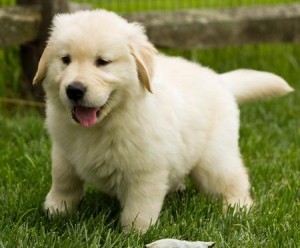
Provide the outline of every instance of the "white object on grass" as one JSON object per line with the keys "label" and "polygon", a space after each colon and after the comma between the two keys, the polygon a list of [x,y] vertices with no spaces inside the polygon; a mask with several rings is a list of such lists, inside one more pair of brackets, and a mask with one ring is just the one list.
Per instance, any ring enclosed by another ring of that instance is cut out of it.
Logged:
{"label": "white object on grass", "polygon": [[146,245],[145,247],[148,248],[206,248],[213,247],[215,243],[213,242],[208,242],[196,241],[194,242],[181,240],[173,239],[162,239]]}

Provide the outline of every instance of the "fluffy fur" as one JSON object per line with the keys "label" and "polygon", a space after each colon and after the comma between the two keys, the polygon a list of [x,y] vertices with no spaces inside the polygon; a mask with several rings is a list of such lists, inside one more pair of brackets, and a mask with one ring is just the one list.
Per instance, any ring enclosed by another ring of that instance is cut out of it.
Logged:
{"label": "fluffy fur", "polygon": [[[177,57],[170,57],[158,54],[145,35],[142,26],[134,23],[129,23],[114,13],[101,10],[95,10],[55,16],[49,41],[40,61],[34,84],[43,81],[47,101],[46,116],[46,124],[52,140],[52,187],[46,198],[44,207],[51,214],[62,213],[78,204],[84,192],[84,183],[90,183],[100,190],[118,199],[122,207],[121,224],[127,231],[133,225],[136,230],[144,231],[157,220],[166,194],[177,189],[181,186],[186,176],[190,176],[199,189],[211,194],[224,197],[225,206],[237,204],[248,208],[252,202],[249,191],[250,187],[247,171],[243,165],[238,146],[239,130],[239,114],[237,103],[277,95],[282,95],[292,90],[284,80],[273,74],[248,70],[240,70],[219,75],[210,69]],[[78,100],[70,99],[66,89],[75,82],[84,86],[84,96]]]}

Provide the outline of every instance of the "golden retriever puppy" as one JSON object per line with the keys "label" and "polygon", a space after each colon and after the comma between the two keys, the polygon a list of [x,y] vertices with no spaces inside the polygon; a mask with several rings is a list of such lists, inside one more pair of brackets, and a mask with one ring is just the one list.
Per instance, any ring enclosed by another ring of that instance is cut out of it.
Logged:
{"label": "golden retriever puppy", "polygon": [[239,113],[237,103],[284,94],[292,90],[283,79],[270,73],[247,70],[239,70],[223,74],[218,74],[211,70],[181,58],[160,55],[147,38],[141,25],[128,22],[114,13],[103,10],[95,10],[59,15],[55,17],[47,46],[40,60],[34,83],[42,82],[46,93],[46,124],[52,140],[52,187],[45,200],[44,207],[51,214],[62,213],[78,204],[83,195],[85,183],[90,183],[100,190],[118,199],[122,207],[121,224],[127,231],[132,227],[143,232],[157,221],[166,193],[178,189],[186,176],[190,176],[198,188],[213,195],[223,197],[225,206],[237,204],[242,207],[249,207],[252,202],[249,191],[250,186],[247,171],[243,164],[239,150]]}

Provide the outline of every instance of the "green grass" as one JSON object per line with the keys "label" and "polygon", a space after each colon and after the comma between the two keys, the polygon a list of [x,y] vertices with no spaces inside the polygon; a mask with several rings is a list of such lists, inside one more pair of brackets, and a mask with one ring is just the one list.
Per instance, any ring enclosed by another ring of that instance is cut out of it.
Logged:
{"label": "green grass", "polygon": [[76,2],[91,3],[93,7],[103,8],[115,11],[122,12],[150,11],[157,10],[170,10],[179,9],[202,8],[224,8],[231,7],[248,6],[260,4],[261,5],[283,3],[294,3],[298,1],[294,0],[238,0],[183,0],[185,1],[179,0],[102,0],[101,2],[97,0],[75,0]]}
{"label": "green grass", "polygon": [[[297,91],[283,98],[241,106],[241,132],[240,144],[245,163],[248,167],[252,186],[252,192],[255,202],[253,209],[248,215],[244,213],[223,215],[219,203],[200,193],[191,184],[183,194],[174,194],[167,196],[160,219],[160,223],[153,227],[144,235],[133,233],[127,235],[122,232],[119,225],[120,210],[117,202],[89,187],[77,212],[66,218],[48,219],[42,211],[42,204],[51,184],[50,167],[50,140],[43,126],[43,116],[35,109],[22,106],[0,105],[0,247],[141,247],[145,244],[161,238],[173,238],[193,240],[211,240],[217,242],[216,247],[296,247],[300,247],[300,109],[300,59],[300,45],[266,45],[246,46],[198,51],[182,51],[164,50],[169,54],[182,56],[200,62],[221,72],[242,67],[271,71],[283,76]],[[17,56],[18,48],[0,50],[0,96],[11,97],[20,97],[18,91],[20,70]],[[218,6],[229,3],[233,5],[257,3],[258,1],[232,1],[206,1],[208,7],[208,3]],[[259,1],[263,3],[273,3],[277,1]],[[205,1],[189,1],[203,4]],[[0,2],[8,5],[13,1]],[[146,1],[139,1],[141,6]],[[102,4],[110,4],[107,0]]]}
{"label": "green grass", "polygon": [[[297,0],[100,0],[74,0],[74,2],[79,2],[92,4],[93,8],[94,7],[104,8],[120,12],[130,12],[134,11],[147,10],[172,10],[177,9],[200,8],[219,8],[230,7],[247,6],[261,4],[293,3],[298,2]],[[5,6],[11,6],[15,5],[16,0],[1,0],[0,7]]]}

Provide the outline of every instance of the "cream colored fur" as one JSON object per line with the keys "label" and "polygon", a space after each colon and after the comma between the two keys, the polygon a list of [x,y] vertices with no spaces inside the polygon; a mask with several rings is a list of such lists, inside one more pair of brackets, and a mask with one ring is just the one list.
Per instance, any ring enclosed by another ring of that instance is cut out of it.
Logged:
{"label": "cream colored fur", "polygon": [[[190,176],[199,188],[210,194],[224,197],[226,204],[250,207],[252,202],[249,191],[250,187],[247,171],[243,164],[238,147],[239,131],[239,112],[235,97],[239,101],[284,94],[292,90],[284,80],[272,74],[252,71],[232,72],[220,75],[209,69],[181,58],[165,56],[157,52],[144,34],[143,28],[137,24],[130,24],[116,14],[102,10],[94,10],[56,16],[50,38],[46,49],[41,59],[34,83],[43,82],[47,97],[46,122],[52,141],[52,187],[46,198],[44,207],[51,214],[62,213],[78,204],[83,195],[85,183],[90,183],[100,190],[118,199],[122,207],[121,224],[127,231],[133,225],[136,230],[145,231],[149,226],[157,221],[166,194],[181,187],[185,177]],[[96,124],[90,127],[83,127],[74,121],[71,114],[74,103],[67,98],[66,89],[73,81],[81,81],[86,88],[86,94],[80,104],[87,107],[99,107],[104,106]],[[99,56],[112,62],[103,66],[96,66],[95,61]],[[68,65],[62,63],[61,57],[70,55],[71,61]]]}

